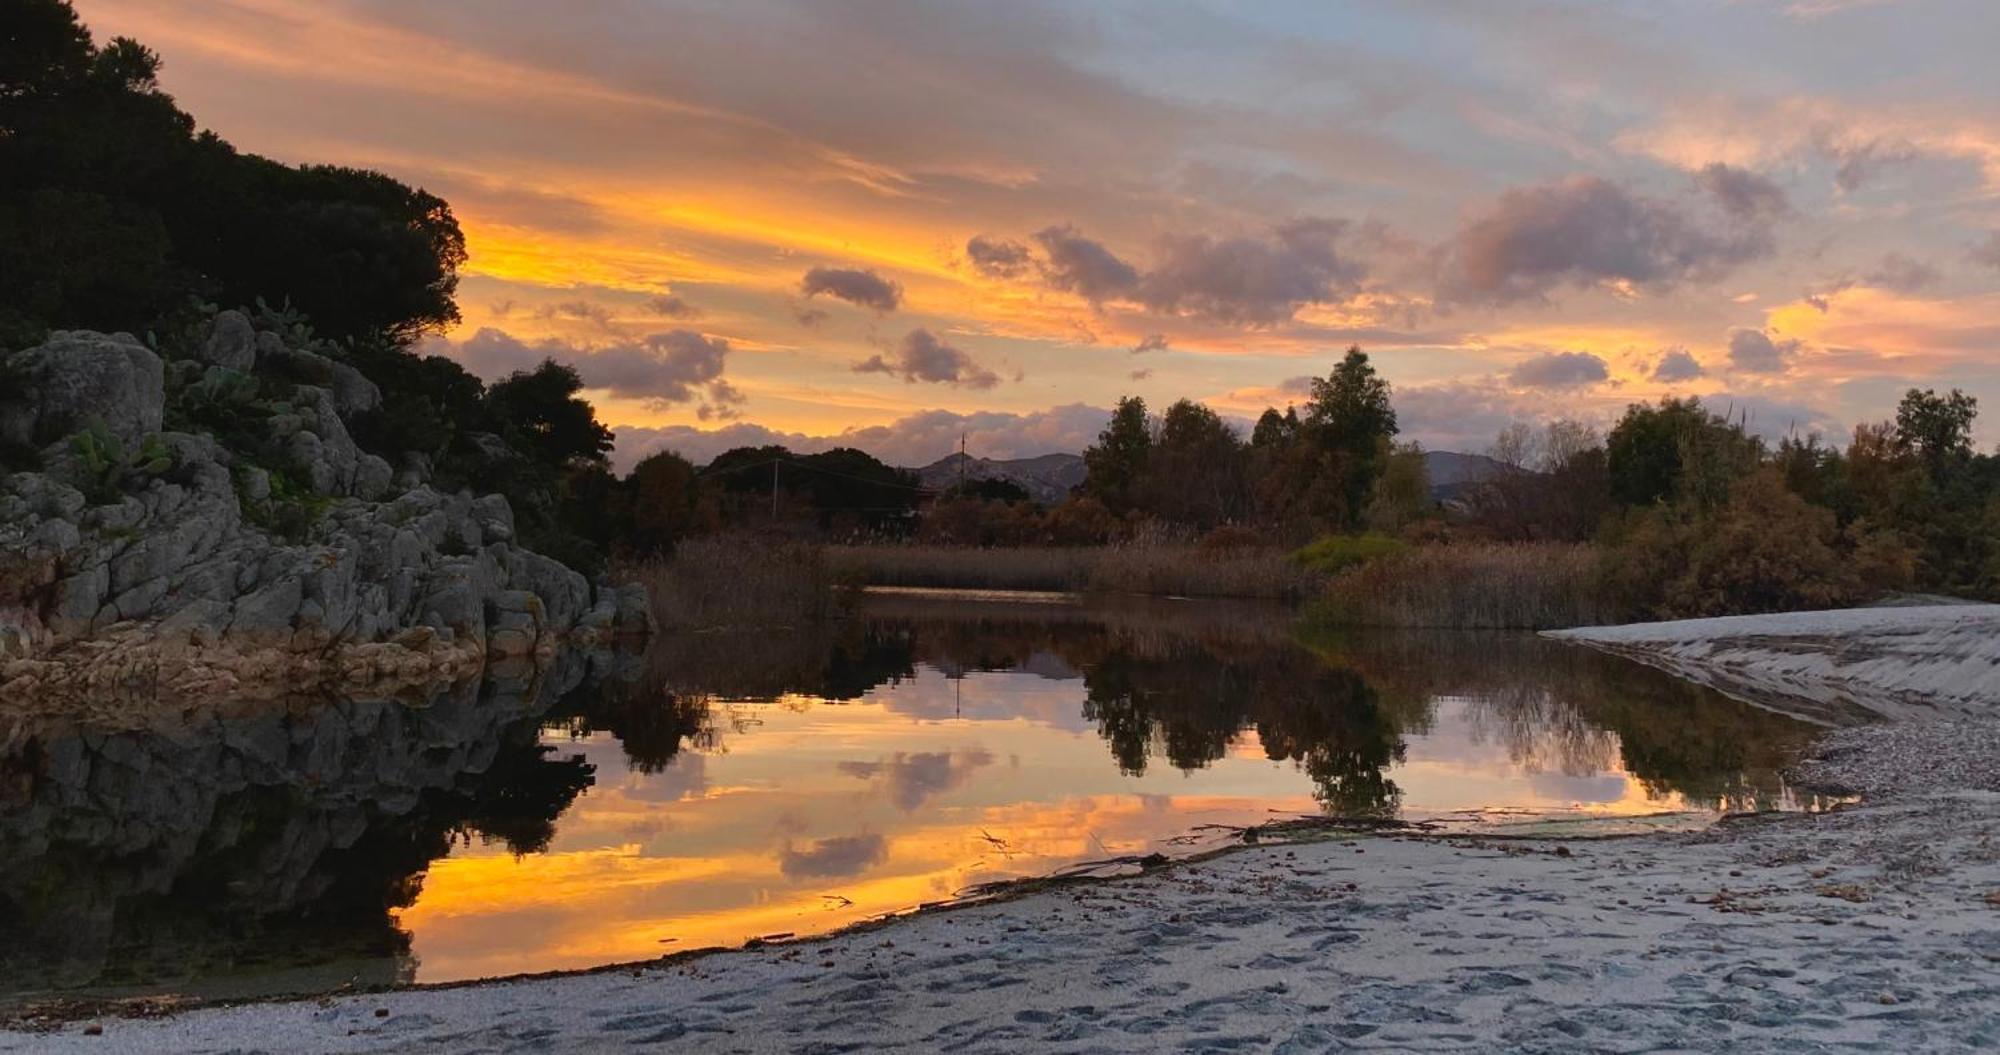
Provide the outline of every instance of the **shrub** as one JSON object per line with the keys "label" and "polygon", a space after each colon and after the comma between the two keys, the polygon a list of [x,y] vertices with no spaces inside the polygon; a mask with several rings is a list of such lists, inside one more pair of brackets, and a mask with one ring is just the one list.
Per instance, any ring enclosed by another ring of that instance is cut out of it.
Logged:
{"label": "shrub", "polygon": [[1780,470],[1767,466],[1733,483],[1726,503],[1711,516],[1685,519],[1668,510],[1656,510],[1644,517],[1609,556],[1607,575],[1615,590],[1647,614],[1662,618],[1683,618],[1848,606],[1909,583],[1915,567],[1915,553],[1890,533],[1868,530],[1858,522],[1843,534],[1832,511],[1809,503],[1786,487]]}
{"label": "shrub", "polygon": [[1332,575],[1375,560],[1405,552],[1409,547],[1403,542],[1385,535],[1370,533],[1358,535],[1329,535],[1316,540],[1295,552],[1291,558],[1303,567],[1325,574]]}

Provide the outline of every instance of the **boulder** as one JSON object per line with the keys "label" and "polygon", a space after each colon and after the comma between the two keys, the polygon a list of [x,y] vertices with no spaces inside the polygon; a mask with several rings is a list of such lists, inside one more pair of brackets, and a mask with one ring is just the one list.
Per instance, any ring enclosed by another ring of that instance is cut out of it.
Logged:
{"label": "boulder", "polygon": [[249,319],[241,311],[225,310],[216,316],[209,338],[202,347],[199,358],[206,364],[246,374],[254,368],[257,355],[257,335]]}
{"label": "boulder", "polygon": [[30,435],[4,437],[23,444],[73,434],[95,420],[130,449],[162,427],[165,391],[164,368],[160,357],[128,334],[107,335],[88,331],[57,331],[45,343],[16,355],[12,365],[25,376],[32,397],[24,402],[30,409],[9,419],[8,430],[26,430]]}

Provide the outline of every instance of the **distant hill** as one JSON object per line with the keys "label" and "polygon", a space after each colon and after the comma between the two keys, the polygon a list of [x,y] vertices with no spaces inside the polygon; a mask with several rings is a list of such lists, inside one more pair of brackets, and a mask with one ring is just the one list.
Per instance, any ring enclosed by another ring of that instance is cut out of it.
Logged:
{"label": "distant hill", "polygon": [[1027,459],[993,460],[955,453],[929,465],[911,470],[916,473],[925,487],[944,489],[963,480],[999,479],[1013,483],[1023,488],[1035,501],[1046,504],[1059,503],[1067,496],[1071,488],[1083,482],[1086,472],[1082,456],[1066,453],[1057,453]]}
{"label": "distant hill", "polygon": [[1477,485],[1498,475],[1519,471],[1498,460],[1482,455],[1442,451],[1427,451],[1424,456],[1431,497],[1442,504],[1462,501]]}

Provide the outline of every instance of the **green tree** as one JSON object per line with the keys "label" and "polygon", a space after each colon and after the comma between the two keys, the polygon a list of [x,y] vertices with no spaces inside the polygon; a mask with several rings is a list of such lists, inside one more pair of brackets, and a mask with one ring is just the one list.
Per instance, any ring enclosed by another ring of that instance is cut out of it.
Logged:
{"label": "green tree", "polygon": [[1952,469],[1968,460],[1973,453],[1972,428],[1977,415],[1977,400],[1957,389],[1942,397],[1933,390],[1917,390],[1913,388],[1902,399],[1897,409],[1896,426],[1898,438],[1918,455],[1935,481],[1941,481]]}
{"label": "green tree", "polygon": [[1107,426],[1100,432],[1097,443],[1083,453],[1087,474],[1083,488],[1086,493],[1098,499],[1114,513],[1121,514],[1133,508],[1137,487],[1146,469],[1152,447],[1151,425],[1145,403],[1140,397],[1125,397],[1119,401]]}
{"label": "green tree", "polygon": [[1664,398],[1656,405],[1632,404],[1609,435],[1606,446],[1610,496],[1616,505],[1644,507],[1663,501],[1691,501],[1711,509],[1727,500],[1731,484],[1762,462],[1762,444],[1738,426],[1706,410],[1697,398]]}
{"label": "green tree", "polygon": [[487,389],[485,402],[487,414],[500,427],[516,449],[529,453],[541,466],[555,471],[582,463],[602,463],[612,444],[612,433],[596,420],[592,406],[578,395],[584,386],[575,368],[549,359],[531,371],[518,371]]}
{"label": "green tree", "polygon": [[1359,526],[1371,492],[1386,467],[1398,426],[1388,383],[1379,377],[1365,353],[1354,345],[1326,379],[1314,379],[1303,420],[1307,434],[1332,459],[1329,467],[1335,474],[1343,508],[1337,514],[1342,526],[1351,529]]}
{"label": "green tree", "polygon": [[1241,460],[1242,443],[1235,432],[1211,408],[1184,398],[1171,405],[1162,417],[1137,490],[1141,506],[1148,512],[1169,521],[1207,530],[1241,515],[1245,498]]}
{"label": "green tree", "polygon": [[159,56],[123,37],[98,47],[62,0],[11,0],[0,8],[0,325],[11,332],[35,324],[143,332],[194,297],[225,304],[286,303],[313,316],[322,335],[340,339],[384,335],[400,340],[456,322],[456,274],[466,258],[462,234],[446,202],[381,174],[327,166],[293,167],[239,152],[213,133],[196,134],[196,123],[158,87]]}
{"label": "green tree", "polygon": [[691,529],[694,519],[695,469],[687,460],[672,452],[660,452],[641,460],[624,482],[626,516],[629,522],[626,549],[643,556],[666,552]]}

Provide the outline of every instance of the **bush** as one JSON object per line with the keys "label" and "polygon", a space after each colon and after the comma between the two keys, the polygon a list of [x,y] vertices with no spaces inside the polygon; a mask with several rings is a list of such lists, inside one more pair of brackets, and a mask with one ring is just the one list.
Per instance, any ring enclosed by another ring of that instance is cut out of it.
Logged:
{"label": "bush", "polygon": [[1615,591],[1645,614],[1668,619],[1840,607],[1858,604],[1885,591],[1908,586],[1914,572],[1915,553],[1889,533],[1868,530],[1859,523],[1842,533],[1831,510],[1811,504],[1787,488],[1779,469],[1766,466],[1733,484],[1727,502],[1712,516],[1685,519],[1664,508],[1645,515],[1608,557],[1607,576]]}
{"label": "bush", "polygon": [[1331,535],[1323,537],[1294,552],[1292,559],[1301,566],[1325,574],[1332,575],[1378,559],[1406,552],[1410,548],[1398,539],[1379,534],[1370,533],[1359,535]]}

